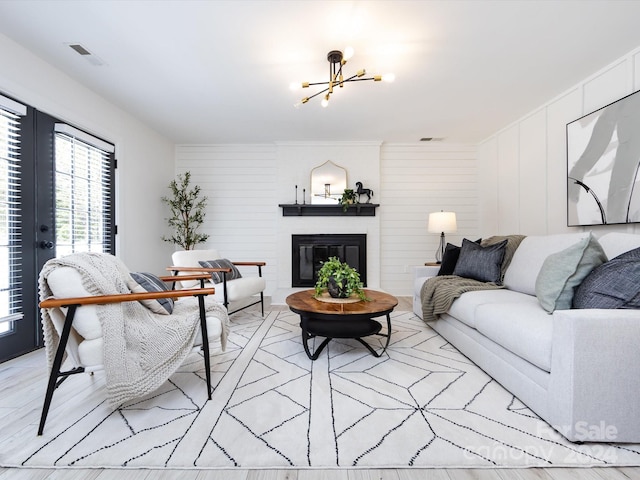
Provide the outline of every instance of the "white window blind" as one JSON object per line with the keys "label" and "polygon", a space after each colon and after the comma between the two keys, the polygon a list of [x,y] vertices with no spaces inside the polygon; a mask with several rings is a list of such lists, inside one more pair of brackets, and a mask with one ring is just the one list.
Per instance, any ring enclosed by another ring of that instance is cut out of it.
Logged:
{"label": "white window blind", "polygon": [[12,322],[22,319],[22,292],[23,272],[21,242],[20,206],[21,202],[20,137],[20,116],[26,113],[25,107],[10,99],[0,96],[0,272],[0,335],[13,330]]}
{"label": "white window blind", "polygon": [[55,143],[55,194],[56,256],[60,257],[74,252],[110,252],[112,245],[112,218],[111,197],[112,185],[111,164],[113,145],[82,132],[76,135],[72,127],[63,128],[61,124],[56,124]]}

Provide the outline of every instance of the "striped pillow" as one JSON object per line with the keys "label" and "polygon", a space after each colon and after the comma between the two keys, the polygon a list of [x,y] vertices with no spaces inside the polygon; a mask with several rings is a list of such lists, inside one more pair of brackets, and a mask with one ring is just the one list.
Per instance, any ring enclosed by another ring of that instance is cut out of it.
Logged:
{"label": "striped pillow", "polygon": [[[226,274],[226,279],[231,280],[239,278],[243,278],[242,277],[241,273],[233,263],[227,259],[216,259],[218,260],[200,261],[199,262],[200,265],[205,268],[231,268],[231,272]],[[223,283],[223,278],[224,272],[213,272],[211,274],[213,283]]]}
{"label": "striped pillow", "polygon": [[[129,289],[134,293],[156,292],[161,291],[168,291],[167,287],[161,279],[150,273],[139,272],[130,274],[132,279],[128,284]],[[162,298],[158,299],[140,300],[142,304],[153,312],[158,314],[169,315],[173,312],[174,302],[173,298]]]}

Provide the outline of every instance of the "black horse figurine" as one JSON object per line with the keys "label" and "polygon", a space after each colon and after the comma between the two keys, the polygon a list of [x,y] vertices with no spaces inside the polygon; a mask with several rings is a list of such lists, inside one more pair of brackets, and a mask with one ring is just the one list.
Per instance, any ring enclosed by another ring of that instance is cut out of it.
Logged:
{"label": "black horse figurine", "polygon": [[356,186],[357,188],[356,192],[358,195],[358,199],[362,195],[367,195],[367,199],[366,203],[369,203],[373,194],[373,190],[372,190],[368,188],[363,188],[363,186],[362,182],[356,182]]}

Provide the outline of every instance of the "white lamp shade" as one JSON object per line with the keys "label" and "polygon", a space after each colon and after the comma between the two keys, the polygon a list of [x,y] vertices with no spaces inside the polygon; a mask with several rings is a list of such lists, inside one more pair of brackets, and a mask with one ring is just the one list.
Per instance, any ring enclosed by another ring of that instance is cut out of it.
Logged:
{"label": "white lamp shade", "polygon": [[442,211],[429,214],[428,225],[428,231],[431,233],[453,233],[457,231],[456,215],[455,212],[446,212]]}

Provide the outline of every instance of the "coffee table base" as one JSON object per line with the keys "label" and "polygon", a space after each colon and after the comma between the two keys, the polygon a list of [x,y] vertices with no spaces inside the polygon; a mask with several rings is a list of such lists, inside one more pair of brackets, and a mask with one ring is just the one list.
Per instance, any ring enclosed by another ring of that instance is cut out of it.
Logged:
{"label": "coffee table base", "polygon": [[[379,358],[386,350],[390,341],[391,326],[390,315],[387,313],[387,333],[383,334],[379,333],[383,326],[378,321],[371,319],[361,319],[348,321],[343,319],[334,320],[318,319],[311,317],[301,316],[302,339],[304,348],[307,355],[311,360],[316,360],[324,349],[333,338],[347,338],[356,340],[367,348],[372,355]],[[386,343],[379,353],[361,337],[376,335],[386,337]],[[308,344],[308,340],[317,336],[326,337],[312,354]]]}

